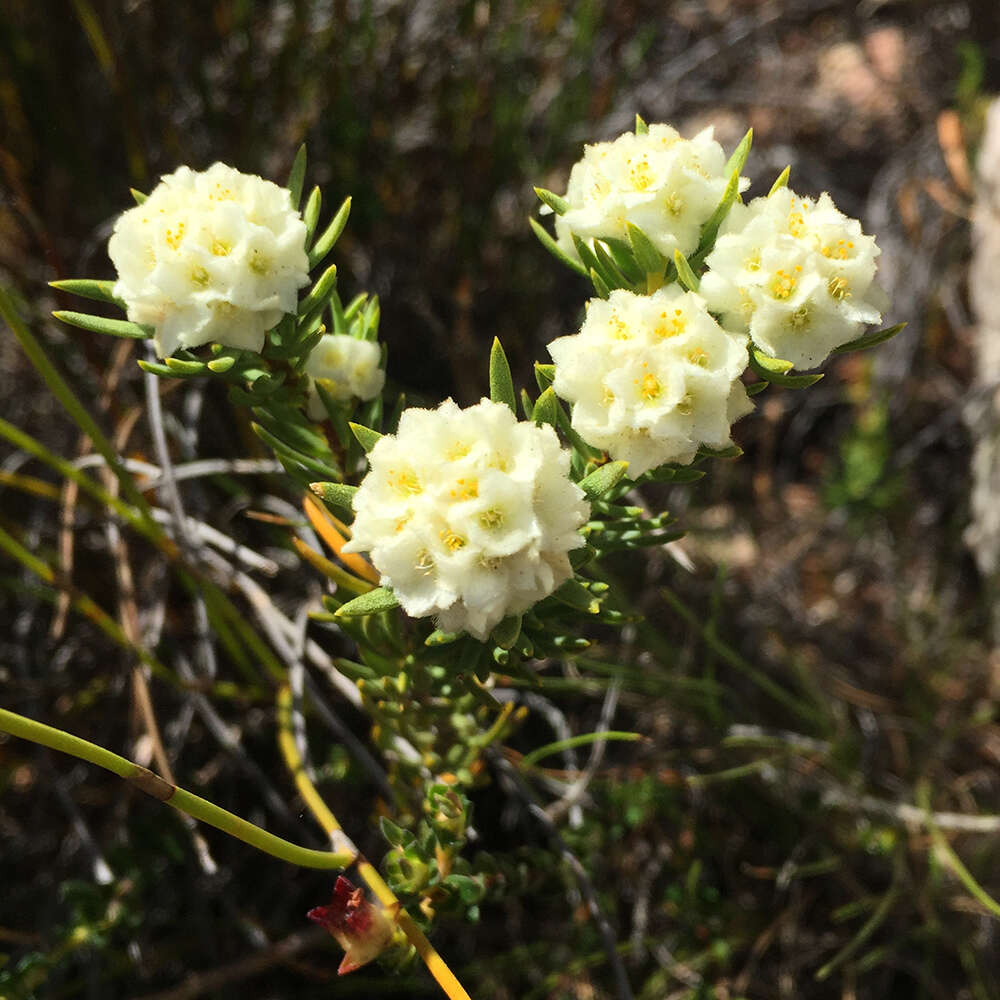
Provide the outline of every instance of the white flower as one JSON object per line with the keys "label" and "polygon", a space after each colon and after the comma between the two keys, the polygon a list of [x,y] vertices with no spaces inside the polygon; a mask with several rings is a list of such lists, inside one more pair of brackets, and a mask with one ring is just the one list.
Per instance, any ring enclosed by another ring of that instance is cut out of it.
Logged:
{"label": "white flower", "polygon": [[671,284],[646,297],[623,290],[612,291],[609,300],[591,299],[579,334],[559,338],[547,346],[555,364],[554,392],[572,404],[572,427],[591,445],[608,451],[613,459],[629,461],[629,476],[635,477],[666,462],[689,463],[701,445],[719,449],[730,444],[730,424],[753,408],[739,379],[748,362],[747,338],[722,329],[708,312],[700,296]]}
{"label": "white flower", "polygon": [[[381,349],[376,342],[364,340],[344,334],[327,334],[322,337],[313,349],[304,366],[304,373],[321,382],[325,391],[335,400],[345,402],[354,397],[366,402],[381,393],[385,380],[385,371],[380,367]],[[327,414],[313,381],[310,382],[309,416],[315,420],[324,419]]]}
{"label": "white flower", "polygon": [[154,343],[160,357],[210,342],[256,351],[263,347],[265,333],[287,313],[295,312],[298,289],[308,283],[305,224],[290,202],[289,192],[273,183],[217,162],[203,173],[184,167],[163,178],[144,203],[123,213],[117,221],[107,249],[119,275],[113,293],[125,301],[129,320],[155,327]]}
{"label": "white flower", "polygon": [[[663,255],[672,260],[675,248],[688,256],[697,248],[701,228],[721,200],[728,179],[724,173],[726,157],[720,144],[714,140],[712,127],[704,130],[690,140],[683,139],[676,130],[666,124],[651,124],[645,134],[626,133],[615,140],[586,146],[583,158],[572,167],[565,197],[570,209],[555,219],[559,245],[573,258],[578,258],[570,233],[583,239],[598,238],[626,239],[626,220],[640,227]],[[750,183],[743,178],[741,189]]]}
{"label": "white flower", "polygon": [[784,187],[768,196],[755,199],[748,205],[734,205],[706,262],[708,269],[701,280],[700,291],[710,308],[728,328],[748,332],[753,342],[772,355],[792,362],[798,368],[819,365],[835,348],[861,336],[865,325],[879,322],[886,303],[884,294],[873,281],[880,252],[873,237],[862,234],[861,223],[840,213],[826,192],[815,202]]}
{"label": "white flower", "polygon": [[507,406],[486,399],[463,411],[450,398],[434,410],[411,408],[402,413],[397,434],[379,439],[369,456],[370,468],[354,498],[353,538],[344,551],[368,552],[385,585],[391,587],[405,612],[414,617],[436,615],[439,628],[451,631],[463,630],[483,641],[504,617],[527,610],[573,575],[567,552],[584,544],[579,529],[590,515],[582,490],[569,479],[569,456],[550,427],[518,422]]}

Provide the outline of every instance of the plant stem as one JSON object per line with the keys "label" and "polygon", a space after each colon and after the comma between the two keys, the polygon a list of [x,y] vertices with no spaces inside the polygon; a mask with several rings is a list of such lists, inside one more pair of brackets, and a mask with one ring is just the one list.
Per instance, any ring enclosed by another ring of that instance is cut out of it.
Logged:
{"label": "plant stem", "polygon": [[[379,902],[393,917],[423,961],[430,973],[450,1000],[471,1000],[468,993],[374,867],[360,852],[356,852],[355,864],[359,876]],[[286,764],[304,801],[318,822],[335,843],[353,845],[309,778],[294,738],[291,723],[292,691],[287,683],[279,688],[277,698],[278,743]]]}
{"label": "plant stem", "polygon": [[0,730],[7,733],[73,756],[103,768],[130,782],[144,792],[170,805],[179,811],[208,824],[272,856],[297,866],[318,869],[343,869],[355,862],[355,855],[348,851],[317,851],[301,847],[276,836],[216,805],[167,781],[148,769],[95,744],[55,728],[0,708]]}

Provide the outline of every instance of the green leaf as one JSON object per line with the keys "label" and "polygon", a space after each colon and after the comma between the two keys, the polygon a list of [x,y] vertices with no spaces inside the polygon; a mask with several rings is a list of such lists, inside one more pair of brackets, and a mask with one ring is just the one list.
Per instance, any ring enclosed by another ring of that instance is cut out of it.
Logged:
{"label": "green leaf", "polygon": [[555,364],[544,364],[535,362],[534,367],[534,371],[539,390],[543,391],[553,384],[556,372]]}
{"label": "green leaf", "polygon": [[743,449],[733,443],[729,445],[718,449],[711,448],[705,445],[700,446],[697,453],[697,457],[701,459],[707,458],[722,459],[732,459],[741,457],[744,453]]}
{"label": "green leaf", "polygon": [[371,452],[377,442],[383,435],[372,429],[353,422],[349,422],[349,426],[354,436],[365,452],[367,454]]}
{"label": "green leaf", "polygon": [[662,255],[642,229],[630,222],[626,222],[626,231],[629,244],[640,268],[648,274],[662,275],[665,271],[668,260]]}
{"label": "green leaf", "polygon": [[303,217],[306,227],[306,243],[308,244],[312,238],[317,224],[322,202],[321,189],[316,185],[312,191],[304,209]]}
{"label": "green leaf", "polygon": [[639,135],[648,134],[648,126],[641,116],[637,113],[635,117],[635,127],[634,131],[635,135]]}
{"label": "green leaf", "polygon": [[616,266],[623,276],[633,285],[641,283],[644,287],[647,279],[645,271],[640,267],[628,242],[605,236],[602,241],[607,247]]}
{"label": "green leaf", "polygon": [[292,207],[297,210],[300,204],[305,175],[307,154],[304,142],[298,149],[292,165],[286,185],[289,192]]}
{"label": "green leaf", "polygon": [[903,322],[881,330],[868,333],[846,344],[834,349],[833,354],[841,354],[869,348],[885,342],[894,337],[904,329],[907,323]]}
{"label": "green leaf", "polygon": [[164,364],[172,371],[177,374],[189,376],[205,374],[207,367],[205,362],[193,360],[186,360],[173,357],[168,357],[164,359]]}
{"label": "green leaf", "polygon": [[130,188],[130,192],[137,205],[141,205],[148,199],[148,195],[134,188]]}
{"label": "green leaf", "polygon": [[337,482],[314,482],[309,484],[310,489],[327,504],[353,516],[353,499],[359,487]]}
{"label": "green leaf", "polygon": [[595,596],[576,578],[570,578],[554,591],[551,597],[560,602],[580,611],[590,614],[597,614],[600,610],[600,598]]}
{"label": "green leaf", "polygon": [[462,638],[467,633],[461,632],[449,632],[438,629],[429,634],[423,644],[428,647],[437,647],[451,644]]}
{"label": "green leaf", "polygon": [[557,214],[562,215],[570,208],[569,204],[565,199],[546,189],[539,187],[534,187],[534,191],[540,200]]}
{"label": "green leaf", "polygon": [[709,218],[702,227],[698,249],[692,259],[699,265],[712,250],[722,224],[739,194],[739,171],[733,171],[730,175],[721,200]]}
{"label": "green leaf", "polygon": [[569,256],[556,242],[544,227],[534,218],[529,217],[529,223],[533,231],[540,242],[556,259],[579,275],[587,278],[587,269],[578,261]]}
{"label": "green leaf", "polygon": [[768,193],[768,196],[772,195],[782,188],[787,186],[790,174],[790,164],[780,173],[772,185]]}
{"label": "green leaf", "polygon": [[755,346],[751,346],[750,354],[752,361],[755,361],[758,366],[769,373],[776,374],[784,374],[793,368],[794,364],[790,361],[775,358],[768,355],[761,351]]}
{"label": "green leaf", "polygon": [[337,275],[337,265],[331,265],[323,273],[306,296],[299,303],[297,312],[299,316],[304,316],[311,312],[318,307],[325,305],[336,285]]}
{"label": "green leaf", "polygon": [[518,614],[506,617],[494,628],[491,634],[492,640],[502,649],[509,650],[515,645],[521,633],[522,615]]}
{"label": "green leaf", "polygon": [[677,271],[678,282],[689,291],[697,292],[699,287],[699,280],[685,257],[679,249],[675,249],[674,254],[674,264]]}
{"label": "green leaf", "polygon": [[144,339],[153,337],[155,331],[153,327],[122,320],[111,319],[78,312],[60,310],[52,313],[55,318],[70,325],[96,333],[130,339]]}
{"label": "green leaf", "polygon": [[211,360],[207,364],[207,368],[215,374],[223,374],[229,371],[236,363],[236,357],[229,355],[225,355]]}
{"label": "green leaf", "polygon": [[379,587],[356,598],[341,606],[335,613],[339,618],[350,618],[379,613],[391,610],[398,607],[398,601],[394,593],[386,587]]}
{"label": "green leaf", "polygon": [[613,258],[602,241],[594,240],[594,253],[600,265],[600,272],[609,289],[630,288],[631,283],[619,269]]}
{"label": "green leaf", "polygon": [[752,145],[753,137],[753,130],[751,127],[741,140],[728,161],[724,169],[724,173],[728,175],[734,172],[738,174],[742,170],[745,165]]}
{"label": "green leaf", "polygon": [[525,420],[530,420],[532,415],[534,404],[529,394],[526,389],[522,388],[519,397]]}
{"label": "green leaf", "polygon": [[489,370],[490,399],[494,402],[506,404],[516,416],[516,395],[508,362],[499,338],[495,337],[491,348]]}
{"label": "green leaf", "polygon": [[611,290],[600,276],[596,269],[592,268],[589,273],[592,284],[597,295],[601,298],[607,300],[610,296]]}
{"label": "green leaf", "polygon": [[807,374],[794,376],[783,374],[794,366],[789,362],[768,357],[752,347],[750,352],[749,367],[759,377],[775,385],[787,388],[800,389],[814,384],[823,378],[823,373]]}
{"label": "green leaf", "polygon": [[114,305],[124,309],[126,304],[120,299],[114,296],[113,289],[115,282],[108,280],[82,279],[65,279],[49,282],[50,287],[91,300],[98,301]]}
{"label": "green leaf", "polygon": [[415,836],[410,832],[399,826],[383,815],[380,819],[381,832],[386,840],[391,846],[405,848],[416,842]]}
{"label": "green leaf", "polygon": [[765,380],[756,382],[745,385],[745,389],[749,397],[755,396],[767,388],[770,383]]}
{"label": "green leaf", "polygon": [[583,479],[578,484],[590,500],[598,500],[615,487],[626,474],[628,467],[628,462],[622,461],[614,461],[601,466]]}
{"label": "green leaf", "polygon": [[308,253],[308,257],[310,269],[318,265],[330,252],[346,226],[351,210],[352,199],[349,195],[341,205],[334,217]]}
{"label": "green leaf", "polygon": [[549,387],[536,399],[532,412],[532,420],[536,425],[548,424],[555,428],[557,424],[557,414],[558,402],[553,389]]}
{"label": "green leaf", "polygon": [[278,438],[259,423],[252,421],[251,428],[276,454],[280,458],[302,467],[308,472],[319,477],[324,481],[340,479],[341,474],[339,470],[323,461],[299,451]]}

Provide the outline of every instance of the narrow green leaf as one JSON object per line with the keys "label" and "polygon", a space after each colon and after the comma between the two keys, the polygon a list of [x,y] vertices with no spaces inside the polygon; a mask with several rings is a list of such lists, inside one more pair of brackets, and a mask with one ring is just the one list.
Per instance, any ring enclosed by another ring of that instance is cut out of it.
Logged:
{"label": "narrow green leaf", "polygon": [[449,632],[437,629],[428,636],[424,641],[424,645],[428,647],[437,647],[451,644],[462,638],[467,633],[459,632]]}
{"label": "narrow green leaf", "polygon": [[113,289],[115,282],[108,280],[82,279],[65,279],[49,282],[50,287],[91,300],[98,301],[114,305],[124,309],[126,304],[120,299],[114,296]]}
{"label": "narrow green leaf", "polygon": [[154,328],[122,320],[118,320],[77,312],[60,310],[52,313],[55,318],[70,325],[96,333],[130,339],[144,339],[151,338],[155,332]]}
{"label": "narrow green leaf", "polygon": [[534,363],[534,370],[536,382],[540,391],[543,391],[553,384],[556,372],[555,364],[548,364]]}
{"label": "narrow green leaf", "polygon": [[627,472],[629,462],[621,461],[616,461],[604,464],[584,478],[578,484],[590,500],[600,499],[617,485]]}
{"label": "narrow green leaf", "polygon": [[752,397],[760,393],[766,389],[770,383],[764,380],[744,385],[748,396]]}
{"label": "narrow green leaf", "polygon": [[278,457],[303,468],[310,473],[325,480],[338,480],[341,475],[340,471],[326,463],[299,451],[278,438],[259,423],[251,421],[251,429],[275,452]]}
{"label": "narrow green leaf", "polygon": [[148,199],[148,195],[134,188],[130,188],[130,192],[137,205],[141,205]]}
{"label": "narrow green leaf", "polygon": [[611,291],[599,274],[596,269],[592,268],[589,273],[592,284],[597,295],[601,298],[607,300],[610,296]]}
{"label": "narrow green leaf", "polygon": [[179,359],[174,357],[168,357],[164,359],[164,363],[170,370],[179,375],[191,376],[204,374],[207,369],[206,363],[200,361]]}
{"label": "narrow green leaf", "polygon": [[709,447],[705,445],[700,446],[696,456],[700,459],[708,458],[719,459],[732,459],[741,457],[744,453],[742,448],[735,444],[731,444],[723,448],[715,449]]}
{"label": "narrow green leaf", "polygon": [[904,329],[907,323],[903,322],[881,330],[868,333],[856,339],[833,350],[832,354],[841,354],[869,348],[885,342],[894,337]]}
{"label": "narrow green leaf", "polygon": [[168,367],[165,363],[159,362],[151,362],[144,359],[138,359],[137,363],[141,370],[159,377],[168,378],[181,378],[192,377],[185,373]]}
{"label": "narrow green leaf", "polygon": [[362,316],[362,339],[373,341],[377,341],[381,312],[381,308],[379,299],[377,295],[372,295],[366,304]]}
{"label": "narrow green leaf", "polygon": [[758,348],[752,345],[750,352],[751,361],[765,371],[771,374],[784,374],[793,368],[794,364],[790,361],[775,358],[767,355]]}
{"label": "narrow green leaf", "polygon": [[635,135],[639,135],[648,134],[648,125],[641,116],[637,113],[635,117],[635,127],[634,131]]}
{"label": "narrow green leaf", "polygon": [[790,164],[780,173],[772,185],[768,193],[768,197],[782,188],[787,186],[790,174]]}
{"label": "narrow green leaf", "polygon": [[356,295],[344,309],[344,314],[345,322],[350,324],[366,305],[368,298],[368,292],[361,292]]}
{"label": "narrow green leaf", "polygon": [[699,287],[699,280],[685,257],[678,248],[674,250],[674,262],[677,272],[678,282],[686,289],[690,291],[697,292]]}
{"label": "narrow green leaf", "polygon": [[336,285],[337,275],[337,265],[331,265],[323,273],[306,296],[299,303],[297,312],[300,317],[308,314],[318,307],[325,305]]}
{"label": "narrow green leaf", "polygon": [[322,197],[320,188],[315,185],[308,199],[302,216],[306,226],[306,245],[312,240],[314,233],[317,224],[322,202]]}
{"label": "narrow green leaf", "polygon": [[562,215],[570,208],[569,203],[562,197],[546,189],[539,187],[534,187],[534,191],[540,200],[557,214]]}
{"label": "narrow green leaf", "polygon": [[734,172],[738,174],[743,168],[746,162],[752,145],[753,137],[753,130],[751,127],[741,140],[728,161],[723,171],[727,175]]}
{"label": "narrow green leaf", "polygon": [[297,210],[300,204],[306,168],[307,152],[304,142],[298,149],[292,165],[286,185],[289,192],[292,207]]}
{"label": "narrow green leaf", "polygon": [[237,359],[233,356],[227,355],[213,359],[207,363],[208,369],[217,374],[223,374],[229,371],[235,364]]}
{"label": "narrow green leaf", "polygon": [[662,255],[642,229],[630,222],[626,222],[626,231],[629,244],[640,268],[648,274],[662,275],[666,269],[667,259]]}
{"label": "narrow green leaf", "polygon": [[619,269],[610,253],[602,241],[594,240],[594,252],[600,266],[600,273],[609,289],[616,289],[629,288],[631,283]]}
{"label": "narrow green leaf", "polygon": [[310,250],[308,256],[310,269],[314,267],[320,263],[332,249],[346,226],[351,210],[352,199],[348,195],[327,227]]}
{"label": "narrow green leaf", "polygon": [[590,614],[597,614],[600,610],[600,598],[595,596],[576,578],[570,578],[552,593],[552,598],[575,609]]}
{"label": "narrow green leaf", "polygon": [[645,291],[646,273],[640,266],[628,242],[605,236],[602,241],[608,249],[615,264],[623,276],[633,285],[642,284]]}
{"label": "narrow green leaf", "polygon": [[588,276],[587,269],[578,261],[569,256],[556,242],[544,227],[534,218],[529,217],[529,223],[534,233],[544,247],[560,262],[578,274],[584,277]]}
{"label": "narrow green leaf", "polygon": [[338,618],[350,618],[379,613],[391,610],[398,607],[398,601],[394,593],[386,587],[379,587],[356,598],[341,606],[335,613]]}
{"label": "narrow green leaf", "polygon": [[[788,375],[776,370],[772,370],[764,366],[759,359],[754,349],[751,349],[749,367],[759,377],[775,385],[787,388],[798,389],[805,388],[816,383],[823,378],[823,373],[796,375]],[[779,359],[766,359],[766,355],[760,357],[772,362]]]}
{"label": "narrow green leaf", "polygon": [[739,194],[739,171],[733,171],[730,175],[721,200],[709,218],[702,227],[698,250],[692,258],[699,266],[713,248],[722,224]]}
{"label": "narrow green leaf", "polygon": [[519,614],[506,617],[494,628],[491,634],[492,639],[501,649],[510,650],[515,645],[521,633],[522,621],[522,616]]}
{"label": "narrow green leaf", "polygon": [[353,499],[359,487],[338,482],[314,482],[309,484],[310,489],[326,503],[335,508],[353,515]]}
{"label": "narrow green leaf", "polygon": [[539,396],[534,405],[531,418],[534,423],[539,425],[546,424],[556,427],[558,402],[553,390],[550,386]]}
{"label": "narrow green leaf", "polygon": [[516,395],[513,383],[509,364],[499,339],[495,337],[491,348],[489,370],[490,399],[494,402],[506,404],[516,416]]}
{"label": "narrow green leaf", "polygon": [[370,453],[378,441],[383,435],[372,429],[350,421],[349,427],[366,454]]}
{"label": "narrow green leaf", "polygon": [[531,420],[534,404],[529,394],[526,389],[522,388],[519,397],[525,420]]}

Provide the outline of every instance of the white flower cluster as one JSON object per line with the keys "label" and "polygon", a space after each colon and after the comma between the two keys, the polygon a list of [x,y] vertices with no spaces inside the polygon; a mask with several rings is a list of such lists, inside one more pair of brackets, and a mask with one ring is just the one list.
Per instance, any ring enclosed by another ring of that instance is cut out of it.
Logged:
{"label": "white flower cluster", "polygon": [[690,463],[701,444],[717,449],[729,445],[731,424],[753,408],[739,379],[748,364],[747,336],[730,333],[719,326],[699,296],[672,283],[645,297],[625,290],[612,291],[609,300],[591,299],[579,334],[558,338],[547,347],[555,363],[554,392],[572,404],[572,426],[590,445],[607,450],[613,459],[628,461],[631,478],[666,462]]}
{"label": "white flower cluster", "polygon": [[311,352],[304,366],[305,373],[311,377],[308,412],[311,419],[320,420],[326,418],[326,411],[315,387],[315,381],[320,381],[324,389],[334,400],[345,402],[353,398],[368,401],[381,393],[385,380],[385,373],[381,366],[381,350],[378,343],[343,334],[327,334],[322,337]]}
{"label": "white flower cluster", "polygon": [[[573,258],[577,258],[571,235],[584,239],[605,237],[626,240],[626,221],[640,227],[664,256],[671,259],[676,248],[688,256],[698,245],[701,228],[720,202],[728,179],[724,173],[726,156],[709,127],[688,141],[668,124],[650,124],[647,133],[625,133],[613,141],[586,145],[583,158],[572,168],[565,197],[570,209],[555,218],[559,245]],[[750,183],[743,178],[741,189]]]}
{"label": "white flower cluster", "polygon": [[569,456],[550,427],[518,422],[508,406],[486,400],[464,410],[448,399],[435,410],[412,408],[403,412],[396,435],[380,438],[369,455],[370,468],[354,497],[353,538],[344,551],[368,552],[385,585],[391,587],[405,612],[414,617],[436,615],[439,628],[451,631],[463,630],[482,641],[504,617],[527,610],[573,574],[567,552],[584,544],[579,529],[590,515],[582,490],[569,480]]}
{"label": "white flower cluster", "polygon": [[117,221],[107,249],[119,276],[113,292],[126,303],[129,320],[155,327],[155,345],[159,357],[210,342],[257,351],[262,348],[266,331],[278,323],[284,313],[295,312],[298,289],[308,283],[308,261],[305,248],[306,228],[298,212],[292,207],[288,191],[269,181],[217,163],[201,173],[184,166],[163,178],[144,203],[123,213]]}
{"label": "white flower cluster", "polygon": [[886,304],[884,294],[873,282],[879,250],[873,237],[863,234],[859,222],[840,213],[826,192],[815,202],[783,187],[768,196],[733,206],[706,261],[707,269],[699,288],[709,307],[728,328],[748,332],[752,340],[764,350],[801,368],[819,365],[833,349],[862,335],[864,325],[879,322]]}

